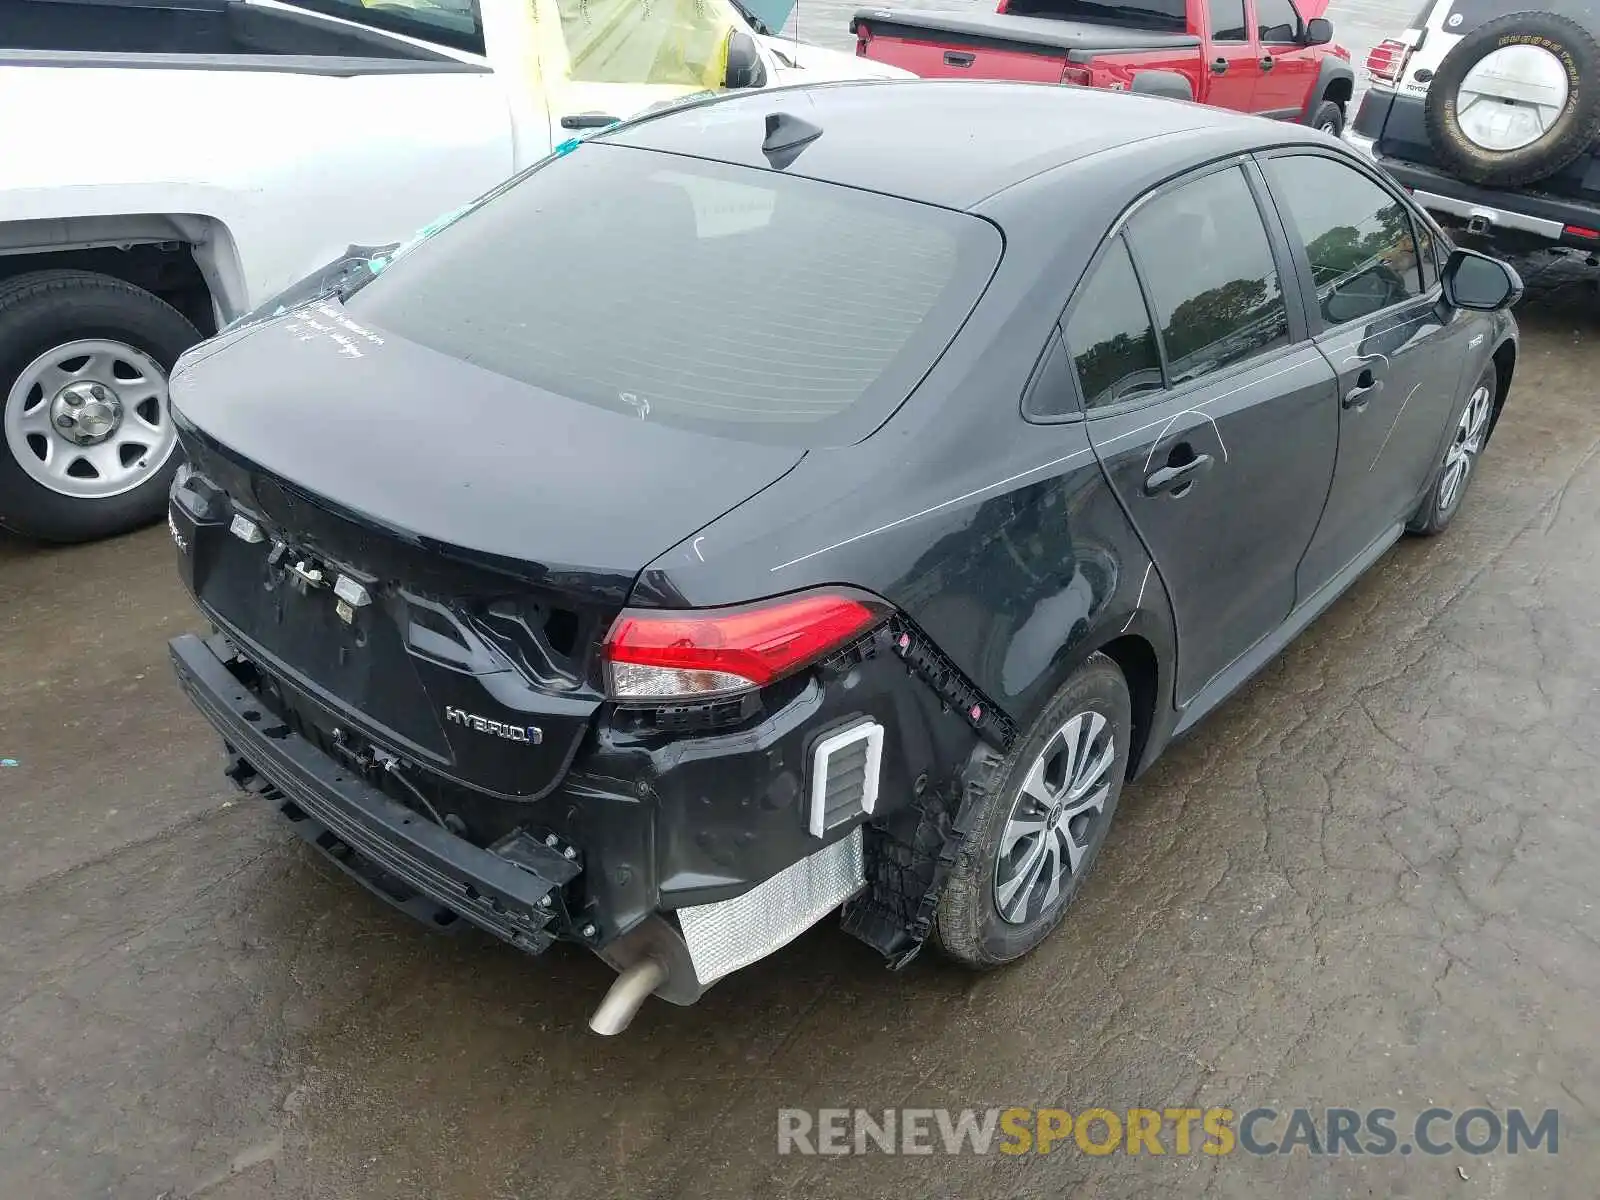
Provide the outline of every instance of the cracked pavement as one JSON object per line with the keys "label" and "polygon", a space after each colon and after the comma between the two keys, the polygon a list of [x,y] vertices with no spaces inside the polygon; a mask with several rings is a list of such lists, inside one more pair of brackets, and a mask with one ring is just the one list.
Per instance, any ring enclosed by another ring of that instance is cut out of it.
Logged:
{"label": "cracked pavement", "polygon": [[[1600,918],[1594,896],[1600,849],[1600,416],[1600,317],[1581,291],[1530,288],[1516,388],[1455,526],[1440,540],[1403,542],[1265,672],[1125,794],[1107,852],[1064,926],[1031,960],[976,978],[924,958],[898,977],[828,923],[682,1010],[653,1002],[625,1036],[604,1042],[584,1027],[611,974],[578,951],[530,961],[482,936],[436,937],[391,912],[312,855],[275,818],[225,788],[215,741],[170,680],[164,639],[197,623],[174,576],[164,529],[85,548],[47,551],[0,543],[0,758],[0,891],[7,931],[0,966],[0,1196],[50,1199],[647,1196],[1592,1196],[1598,1173]],[[1561,1110],[1561,1154],[1425,1157],[1085,1156],[1070,1146],[1045,1157],[778,1157],[777,1107],[1010,1106],[1393,1107],[1405,1117],[1430,1105]]]}

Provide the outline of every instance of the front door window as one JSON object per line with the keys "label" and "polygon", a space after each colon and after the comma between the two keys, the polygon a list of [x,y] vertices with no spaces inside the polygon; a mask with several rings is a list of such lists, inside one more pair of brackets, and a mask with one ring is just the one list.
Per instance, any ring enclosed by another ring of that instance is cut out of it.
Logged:
{"label": "front door window", "polygon": [[700,88],[719,88],[725,79],[729,38],[736,25],[731,7],[713,0],[653,0],[645,5],[636,0],[555,0],[568,69],[565,74],[574,83],[650,84]]}

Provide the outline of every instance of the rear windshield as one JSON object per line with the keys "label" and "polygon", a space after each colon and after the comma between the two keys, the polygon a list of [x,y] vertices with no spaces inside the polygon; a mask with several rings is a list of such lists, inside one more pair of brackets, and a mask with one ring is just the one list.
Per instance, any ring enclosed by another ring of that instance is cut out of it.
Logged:
{"label": "rear windshield", "polygon": [[1447,0],[1441,20],[1442,27],[1449,33],[1465,35],[1490,20],[1513,13],[1535,10],[1553,12],[1573,20],[1596,34],[1600,34],[1599,16],[1600,0],[1542,0],[1538,3],[1531,3],[1527,0]]}
{"label": "rear windshield", "polygon": [[1096,3],[1092,0],[1011,0],[1005,10],[1008,14],[1133,27],[1160,32],[1183,33],[1187,31],[1187,0],[1135,0],[1129,3],[1108,2]]}
{"label": "rear windshield", "polygon": [[447,354],[550,391],[641,419],[753,440],[800,445],[841,444],[867,435],[900,404],[948,343],[982,292],[998,260],[1002,240],[990,224],[970,215],[777,173],[588,142],[534,171],[416,246],[348,300],[351,316]]}

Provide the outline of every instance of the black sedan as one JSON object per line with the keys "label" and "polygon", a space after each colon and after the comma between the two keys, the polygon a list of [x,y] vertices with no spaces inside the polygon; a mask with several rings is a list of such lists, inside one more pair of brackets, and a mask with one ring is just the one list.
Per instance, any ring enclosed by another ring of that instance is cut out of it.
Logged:
{"label": "black sedan", "polygon": [[1438,534],[1455,516],[1504,405],[1517,357],[1514,272],[1457,247],[1392,182],[1317,132],[1149,97],[1012,84],[900,82],[824,86],[712,99],[640,119],[568,146],[331,296],[244,324],[186,355],[172,389],[186,457],[169,510],[183,576],[217,633],[171,644],[179,678],[226,742],[231,773],[362,884],[437,927],[485,929],[533,953],[560,939],[591,947],[621,972],[592,1024],[613,1033],[651,992],[682,1004],[842,905],[846,929],[902,964],[928,940],[975,968],[1016,960],[1056,926],[1100,850],[1124,784],[1266,662],[1404,534]]}

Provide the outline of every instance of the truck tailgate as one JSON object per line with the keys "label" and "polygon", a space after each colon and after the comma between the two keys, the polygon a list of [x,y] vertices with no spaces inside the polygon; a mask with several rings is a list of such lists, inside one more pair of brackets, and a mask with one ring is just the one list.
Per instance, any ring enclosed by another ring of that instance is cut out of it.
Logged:
{"label": "truck tailgate", "polygon": [[1068,61],[1086,61],[1100,53],[1153,51],[1199,47],[1197,36],[1002,14],[892,9],[860,9],[851,21],[860,56],[901,67],[923,77],[964,77],[1059,83]]}

